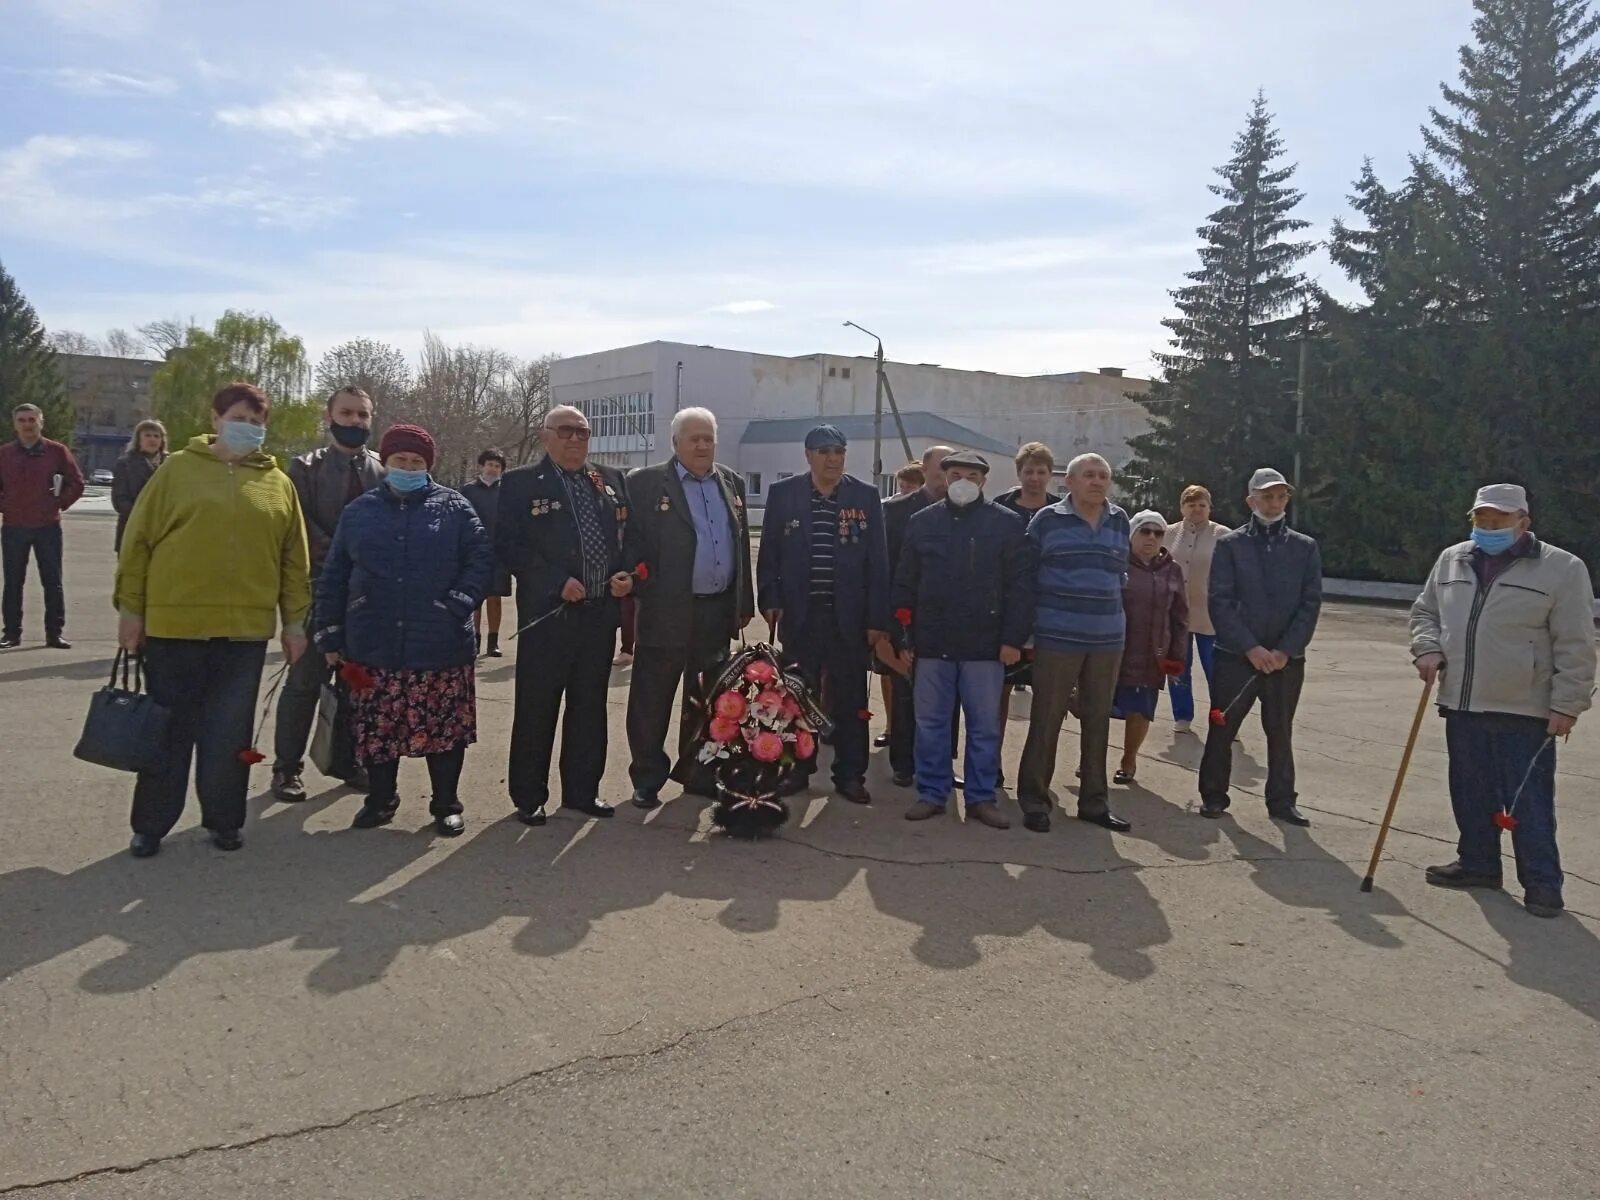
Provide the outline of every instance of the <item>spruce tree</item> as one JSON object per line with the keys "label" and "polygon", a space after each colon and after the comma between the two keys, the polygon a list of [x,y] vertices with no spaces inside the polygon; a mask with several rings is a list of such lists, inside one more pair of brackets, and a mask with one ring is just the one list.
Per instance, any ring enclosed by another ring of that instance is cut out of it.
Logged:
{"label": "spruce tree", "polygon": [[1294,269],[1313,247],[1290,237],[1309,224],[1291,215],[1303,196],[1289,184],[1295,167],[1281,162],[1283,147],[1264,97],[1258,94],[1230,160],[1216,171],[1223,181],[1209,188],[1225,202],[1201,228],[1200,268],[1188,274],[1189,284],[1171,292],[1179,314],[1162,322],[1172,332],[1172,352],[1157,356],[1164,373],[1147,395],[1135,397],[1151,413],[1151,431],[1132,442],[1137,457],[1128,470],[1138,499],[1175,513],[1180,491],[1191,482],[1207,483],[1223,516],[1240,517],[1246,480],[1255,467],[1272,464],[1287,468],[1293,453],[1293,339],[1299,332],[1298,305],[1308,292],[1307,279]]}
{"label": "spruce tree", "polygon": [[44,410],[46,435],[70,444],[73,431],[73,412],[65,393],[65,385],[54,350],[48,344],[45,329],[13,278],[0,263],[0,410],[5,422],[0,441],[11,438],[10,414],[19,404],[32,403]]}

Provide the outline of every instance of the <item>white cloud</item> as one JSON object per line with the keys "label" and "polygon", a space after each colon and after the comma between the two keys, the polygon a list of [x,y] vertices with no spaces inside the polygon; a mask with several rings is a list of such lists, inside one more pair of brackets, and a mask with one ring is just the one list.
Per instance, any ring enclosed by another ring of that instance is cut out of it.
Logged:
{"label": "white cloud", "polygon": [[761,299],[734,301],[714,306],[706,310],[709,313],[717,313],[735,315],[742,315],[773,311],[777,306],[770,301]]}
{"label": "white cloud", "polygon": [[176,81],[165,77],[140,75],[103,69],[76,67],[65,67],[44,73],[59,89],[76,94],[100,97],[161,97],[173,95],[177,90]]}
{"label": "white cloud", "polygon": [[127,38],[141,33],[150,27],[156,14],[158,0],[35,0],[34,8],[74,31],[93,34],[108,38]]}
{"label": "white cloud", "polygon": [[235,106],[221,109],[216,116],[225,125],[258,130],[300,140],[315,154],[345,142],[453,133],[482,124],[482,117],[470,106],[440,97],[427,87],[414,87],[403,97],[392,88],[381,89],[363,73],[348,71],[313,72],[300,69],[280,97],[256,106]]}

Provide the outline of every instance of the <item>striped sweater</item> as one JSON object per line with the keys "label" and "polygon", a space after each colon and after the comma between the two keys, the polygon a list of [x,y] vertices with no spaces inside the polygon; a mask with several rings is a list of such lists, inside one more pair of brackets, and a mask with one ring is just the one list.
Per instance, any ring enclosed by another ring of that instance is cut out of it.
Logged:
{"label": "striped sweater", "polygon": [[1123,648],[1125,637],[1123,591],[1128,565],[1131,523],[1125,510],[1108,501],[1097,529],[1075,512],[1070,496],[1037,511],[1027,530],[1038,557],[1034,638],[1037,649],[1061,652],[1117,652]]}

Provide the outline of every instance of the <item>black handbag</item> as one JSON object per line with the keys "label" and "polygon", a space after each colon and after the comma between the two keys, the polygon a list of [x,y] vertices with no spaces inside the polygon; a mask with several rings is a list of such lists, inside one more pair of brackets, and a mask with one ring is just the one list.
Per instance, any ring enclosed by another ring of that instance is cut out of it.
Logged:
{"label": "black handbag", "polygon": [[348,781],[356,777],[360,771],[355,756],[354,740],[350,725],[349,696],[343,683],[336,680],[322,684],[315,728],[309,754],[312,763],[320,773],[327,777]]}
{"label": "black handbag", "polygon": [[114,660],[109,684],[94,694],[74,756],[78,759],[117,770],[141,773],[157,773],[164,769],[167,759],[167,740],[170,717],[169,710],[143,691],[142,658],[119,650]]}

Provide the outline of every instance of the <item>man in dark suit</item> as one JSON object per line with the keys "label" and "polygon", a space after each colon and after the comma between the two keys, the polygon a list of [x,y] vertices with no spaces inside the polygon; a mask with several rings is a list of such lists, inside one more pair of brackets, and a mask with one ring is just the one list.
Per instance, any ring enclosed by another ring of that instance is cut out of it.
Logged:
{"label": "man in dark suit", "polygon": [[876,488],[844,473],[846,439],[836,427],[824,424],[809,432],[804,442],[810,473],[775,482],[769,490],[757,567],[759,605],[790,658],[817,689],[826,676],[834,735],[833,779],[837,793],[854,803],[871,803],[864,781],[867,763],[866,672],[863,650],[877,647],[889,625],[888,601],[889,567],[882,508]]}
{"label": "man in dark suit", "polygon": [[[912,516],[945,499],[946,481],[942,464],[944,459],[957,452],[949,446],[937,445],[926,449],[921,459],[925,483],[915,491],[882,502],[892,580],[898,569],[907,525]],[[887,666],[890,673],[892,709],[889,722],[890,734],[888,743],[893,782],[900,787],[911,787],[915,781],[914,742],[916,721],[914,712],[912,680],[898,668],[897,662]],[[951,757],[956,758],[959,717],[958,712],[953,716]],[[891,626],[891,633],[900,641],[902,632]],[[965,782],[957,778],[955,787],[962,788]],[[896,646],[902,651],[910,646]]]}
{"label": "man in dark suit", "polygon": [[715,415],[703,408],[684,408],[672,421],[673,459],[631,472],[628,483],[633,509],[630,520],[647,570],[634,589],[638,600],[635,653],[627,714],[634,806],[655,809],[672,767],[664,748],[675,692],[684,683],[678,739],[679,781],[696,794],[714,794],[693,769],[694,738],[700,718],[695,680],[726,657],[730,640],[755,616],[744,482],[736,472],[715,463],[717,428]]}
{"label": "man in dark suit", "polygon": [[619,469],[587,462],[590,424],[579,409],[561,405],[549,411],[543,429],[544,459],[503,475],[495,538],[496,555],[514,574],[522,633],[518,650],[508,786],[520,819],[527,825],[544,825],[549,792],[548,777],[558,714],[565,698],[560,764],[563,807],[594,817],[612,817],[613,808],[597,799],[607,751],[607,694],[619,615],[619,598],[631,592],[639,556],[630,531],[628,490]]}

